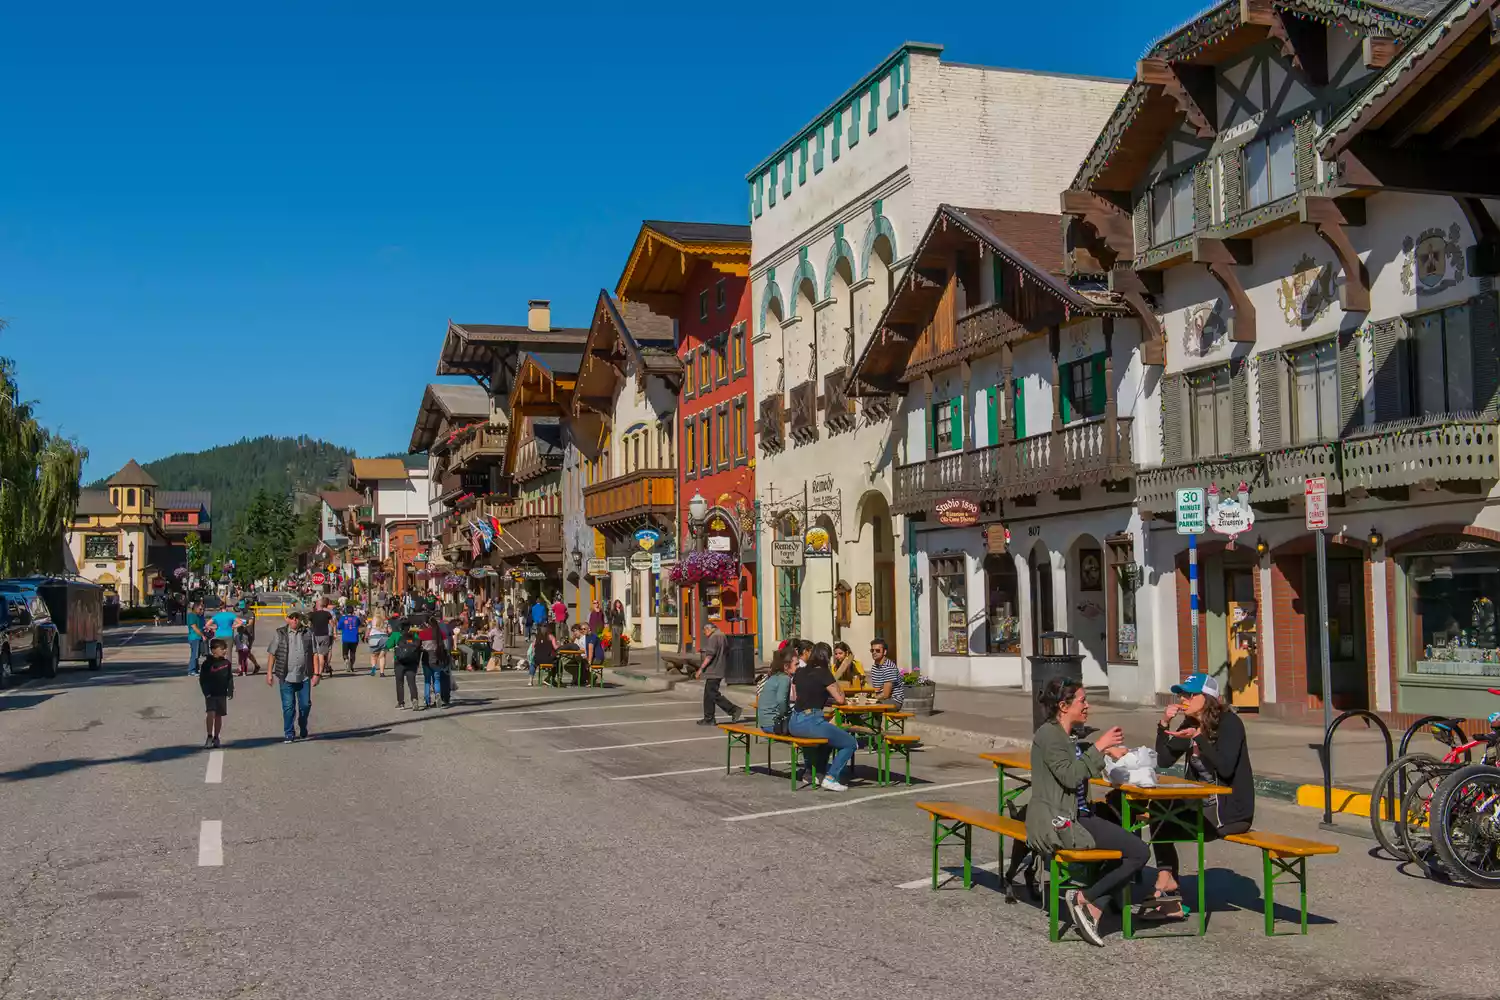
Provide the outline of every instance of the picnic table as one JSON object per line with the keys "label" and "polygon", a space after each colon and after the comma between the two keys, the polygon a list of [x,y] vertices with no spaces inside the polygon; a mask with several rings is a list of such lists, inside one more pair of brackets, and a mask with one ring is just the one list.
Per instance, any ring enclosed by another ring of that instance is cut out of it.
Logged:
{"label": "picnic table", "polygon": [[846,702],[842,704],[835,703],[825,708],[825,714],[830,715],[834,725],[845,728],[852,718],[867,717],[863,724],[868,728],[871,741],[868,749],[876,753],[880,761],[877,771],[877,784],[882,786],[888,783],[885,762],[884,743],[887,731],[889,713],[898,712],[901,707],[893,703],[883,703],[863,705]]}

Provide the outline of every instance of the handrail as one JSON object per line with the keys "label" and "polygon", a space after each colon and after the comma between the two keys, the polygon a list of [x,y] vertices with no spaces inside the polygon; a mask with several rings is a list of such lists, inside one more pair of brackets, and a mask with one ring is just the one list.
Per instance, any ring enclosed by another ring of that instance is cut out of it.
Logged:
{"label": "handrail", "polygon": [[1365,719],[1367,727],[1372,720],[1380,730],[1384,738],[1386,754],[1386,767],[1394,761],[1392,737],[1387,725],[1376,713],[1366,710],[1356,709],[1343,712],[1330,723],[1326,731],[1321,750],[1323,770],[1324,824],[1331,825],[1333,821],[1332,808],[1332,756],[1331,749],[1333,735],[1343,722],[1351,718],[1358,717]]}

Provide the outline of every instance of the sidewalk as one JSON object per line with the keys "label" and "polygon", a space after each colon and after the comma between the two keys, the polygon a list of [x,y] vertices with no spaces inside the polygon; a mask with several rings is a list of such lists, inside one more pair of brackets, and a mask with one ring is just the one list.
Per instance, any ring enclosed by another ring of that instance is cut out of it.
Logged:
{"label": "sidewalk", "polygon": [[[1032,696],[1017,689],[971,689],[940,686],[935,697],[934,715],[909,721],[907,730],[935,746],[976,753],[1029,746],[1032,733]],[[1251,713],[1243,714],[1259,794],[1322,809],[1321,727],[1267,720]],[[1340,813],[1367,815],[1367,801],[1362,800],[1386,764],[1384,742],[1378,730],[1352,721],[1338,729],[1334,749],[1334,801]],[[1152,745],[1161,710],[1148,706],[1117,704],[1091,700],[1090,725],[1101,727],[1122,726],[1129,746]],[[649,662],[609,672],[619,683],[648,685],[653,689],[701,692],[702,683],[683,679],[677,674],[657,673]],[[755,698],[753,686],[726,687],[726,697],[747,709]]]}

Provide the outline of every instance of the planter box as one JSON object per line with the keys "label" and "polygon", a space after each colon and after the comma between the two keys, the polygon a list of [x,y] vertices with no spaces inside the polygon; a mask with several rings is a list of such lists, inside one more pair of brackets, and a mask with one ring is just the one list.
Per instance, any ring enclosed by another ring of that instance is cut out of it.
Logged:
{"label": "planter box", "polygon": [[936,688],[936,684],[930,682],[922,685],[905,687],[904,709],[913,713],[919,717],[933,715],[933,705]]}

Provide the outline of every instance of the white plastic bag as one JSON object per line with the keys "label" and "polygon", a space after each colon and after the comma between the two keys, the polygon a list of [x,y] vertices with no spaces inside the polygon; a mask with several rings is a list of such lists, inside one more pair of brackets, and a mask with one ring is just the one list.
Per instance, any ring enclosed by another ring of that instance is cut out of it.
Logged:
{"label": "white plastic bag", "polygon": [[1129,751],[1117,760],[1111,760],[1106,764],[1104,776],[1113,786],[1128,785],[1145,788],[1157,787],[1157,755],[1153,748],[1142,746]]}

